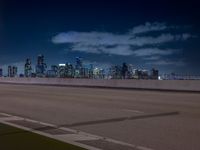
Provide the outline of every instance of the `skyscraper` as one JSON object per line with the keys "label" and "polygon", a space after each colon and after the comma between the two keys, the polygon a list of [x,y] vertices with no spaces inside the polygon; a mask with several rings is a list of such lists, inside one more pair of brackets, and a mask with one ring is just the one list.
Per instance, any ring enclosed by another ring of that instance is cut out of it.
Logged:
{"label": "skyscraper", "polygon": [[66,64],[59,64],[58,71],[59,77],[63,78],[66,77],[65,72],[66,68],[65,70],[66,66]]}
{"label": "skyscraper", "polygon": [[94,71],[93,73],[94,68],[93,64],[90,64],[89,71],[89,78],[93,78],[94,76]]}
{"label": "skyscraper", "polygon": [[4,69],[0,68],[0,77],[4,76],[3,75],[3,70]]}
{"label": "skyscraper", "polygon": [[45,77],[46,70],[47,66],[44,62],[44,56],[42,55],[38,55],[36,69],[36,76],[39,77]]}
{"label": "skyscraper", "polygon": [[51,69],[54,73],[56,78],[57,76],[58,78],[58,69],[59,69],[57,65],[52,65],[51,68]]}
{"label": "skyscraper", "polygon": [[76,57],[76,61],[75,70],[75,76],[76,78],[80,78],[83,77],[84,72],[82,58],[80,57]]}
{"label": "skyscraper", "polygon": [[123,63],[122,66],[122,78],[125,79],[128,77],[128,67],[126,63]]}
{"label": "skyscraper", "polygon": [[73,78],[74,74],[74,68],[72,64],[68,63],[66,63],[66,77],[71,78]]}
{"label": "skyscraper", "polygon": [[156,81],[158,79],[159,71],[153,68],[152,67],[151,74],[151,79],[155,79]]}
{"label": "skyscraper", "polygon": [[82,58],[80,57],[76,57],[76,69],[81,69],[83,66]]}
{"label": "skyscraper", "polygon": [[15,66],[8,66],[8,77],[16,77],[17,75],[17,67]]}
{"label": "skyscraper", "polygon": [[115,66],[111,66],[110,70],[110,74],[112,79],[121,79],[122,77],[122,66],[118,65],[113,65]]}
{"label": "skyscraper", "polygon": [[29,58],[25,60],[27,61],[26,62],[24,68],[24,73],[25,77],[31,77],[32,72],[31,61]]}

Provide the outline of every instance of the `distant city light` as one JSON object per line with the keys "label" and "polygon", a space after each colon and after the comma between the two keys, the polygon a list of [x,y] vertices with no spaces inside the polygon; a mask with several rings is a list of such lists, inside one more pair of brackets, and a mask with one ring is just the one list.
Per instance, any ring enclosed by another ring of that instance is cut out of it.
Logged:
{"label": "distant city light", "polygon": [[[24,69],[24,75],[23,73],[17,74],[18,70],[17,66],[8,66],[8,71],[6,75],[3,75],[3,69],[0,68],[0,77],[4,76],[9,77],[44,77],[51,78],[55,77],[66,78],[80,78],[101,79],[145,79],[145,80],[149,79],[158,80],[159,71],[156,69],[152,68],[151,70],[142,69],[135,69],[132,64],[126,64],[125,62],[120,65],[114,65],[109,67],[107,72],[106,69],[91,65],[90,67],[86,67],[84,63],[83,58],[79,57],[76,57],[76,61],[74,65],[68,62],[66,64],[62,63],[61,63],[57,65],[52,65],[49,68],[45,62],[45,60],[44,55],[39,54],[37,58],[37,61],[35,66],[32,65],[30,57],[25,60]],[[161,79],[160,76],[159,79]]]}
{"label": "distant city light", "polygon": [[66,66],[66,64],[59,64],[59,66]]}
{"label": "distant city light", "polygon": [[161,76],[158,76],[158,80],[162,80]]}

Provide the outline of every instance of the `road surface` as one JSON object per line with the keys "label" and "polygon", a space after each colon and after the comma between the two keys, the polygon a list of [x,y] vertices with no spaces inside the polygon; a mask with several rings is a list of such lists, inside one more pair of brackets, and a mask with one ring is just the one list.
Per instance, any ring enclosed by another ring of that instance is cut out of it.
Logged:
{"label": "road surface", "polygon": [[16,115],[61,126],[64,126],[97,135],[110,138],[135,145],[139,145],[156,150],[200,150],[200,94],[196,93],[169,92],[124,90],[108,89],[64,87],[53,86],[23,85],[0,84],[0,112]]}

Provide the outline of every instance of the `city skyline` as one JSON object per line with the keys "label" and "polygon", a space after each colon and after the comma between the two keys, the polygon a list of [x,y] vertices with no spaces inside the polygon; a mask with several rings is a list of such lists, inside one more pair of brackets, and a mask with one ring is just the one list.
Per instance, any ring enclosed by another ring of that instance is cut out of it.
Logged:
{"label": "city skyline", "polygon": [[158,79],[159,71],[154,68],[150,70],[146,70],[141,68],[139,69],[132,65],[133,64],[128,64],[124,61],[121,65],[117,65],[107,66],[107,68],[101,68],[97,66],[94,64],[85,64],[83,58],[81,57],[76,57],[75,60],[75,64],[69,62],[61,64],[51,64],[51,66],[46,65],[45,56],[41,54],[40,53],[37,57],[36,65],[33,65],[31,59],[29,58],[26,59],[23,66],[23,70],[21,67],[20,71],[18,71],[18,67],[16,64],[5,66],[3,67],[5,68],[0,68],[0,77],[51,77],[72,78],[82,78],[103,79]]}
{"label": "city skyline", "polygon": [[33,64],[30,58],[27,58],[24,63],[23,68],[19,69],[22,71],[19,71],[18,66],[14,64],[12,65],[4,66],[4,68],[0,68],[0,77],[10,77],[33,78],[37,77],[42,78],[69,78],[102,79],[134,79],[157,80],[198,80],[200,79],[200,75],[186,74],[182,74],[173,72],[169,74],[167,73],[160,73],[159,69],[153,68],[147,70],[143,68],[138,68],[136,67],[132,64],[128,64],[125,62],[119,65],[117,64],[109,66],[106,67],[108,68],[103,68],[99,67],[94,64],[85,64],[83,58],[81,57],[76,57],[75,59],[75,63],[65,62],[67,63],[57,64],[52,64],[49,66],[47,65],[45,60],[45,56],[41,54],[40,53],[37,57],[36,65],[33,65]]}
{"label": "city skyline", "polygon": [[153,1],[149,2],[141,1],[128,1],[124,2],[104,1],[98,1],[94,2],[88,1],[80,2],[82,1],[51,1],[47,2],[33,1],[26,2],[22,1],[6,1],[2,2],[3,6],[0,12],[0,18],[1,22],[0,27],[0,67],[7,66],[13,63],[19,67],[24,68],[24,61],[27,57],[36,62],[35,56],[40,53],[45,54],[47,65],[70,62],[73,63],[76,56],[82,56],[87,64],[93,63],[102,68],[117,64],[121,64],[125,62],[132,64],[137,68],[142,68],[146,69],[157,68],[162,73],[170,73],[172,72],[186,74],[200,74],[199,66],[200,64],[199,57],[200,53],[199,51],[200,47],[199,42],[200,38],[198,4],[194,1],[190,1],[181,3],[169,1]]}

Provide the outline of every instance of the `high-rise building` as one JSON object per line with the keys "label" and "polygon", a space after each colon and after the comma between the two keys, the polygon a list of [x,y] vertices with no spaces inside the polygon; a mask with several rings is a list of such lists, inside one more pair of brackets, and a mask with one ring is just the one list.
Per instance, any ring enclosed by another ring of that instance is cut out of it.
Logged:
{"label": "high-rise building", "polygon": [[8,77],[16,77],[17,75],[17,67],[15,66],[8,66]]}
{"label": "high-rise building", "polygon": [[148,79],[149,78],[148,73],[148,71],[146,70],[137,70],[136,73],[138,77],[138,79]]}
{"label": "high-rise building", "polygon": [[0,68],[0,77],[4,76],[3,75],[3,70],[4,69]]}
{"label": "high-rise building", "polygon": [[58,77],[58,71],[59,67],[56,65],[52,65],[50,70],[47,70],[46,75],[46,77]]}
{"label": "high-rise building", "polygon": [[12,72],[12,66],[8,66],[8,77],[12,77],[13,76],[12,74],[13,70]]}
{"label": "high-rise building", "polygon": [[58,78],[58,69],[59,69],[57,65],[52,65],[51,68],[51,69],[54,73],[56,78],[57,76]]}
{"label": "high-rise building", "polygon": [[84,71],[83,66],[83,62],[81,57],[76,57],[76,61],[75,70],[75,75],[74,73],[75,77],[76,78],[80,78],[84,77]]}
{"label": "high-rise building", "polygon": [[135,69],[134,72],[133,78],[136,79],[149,79],[148,71],[147,70]]}
{"label": "high-rise building", "polygon": [[74,68],[72,64],[68,63],[66,63],[66,69],[65,67],[66,71],[65,69],[66,73],[66,77],[71,78],[75,77],[74,76]]}
{"label": "high-rise building", "polygon": [[36,69],[36,76],[39,77],[45,77],[47,65],[44,63],[44,56],[42,55],[38,55]]}
{"label": "high-rise building", "polygon": [[83,66],[82,58],[80,57],[76,57],[76,69],[81,69]]}
{"label": "high-rise building", "polygon": [[103,79],[105,77],[105,73],[104,69],[98,68],[96,67],[95,69],[94,67],[93,74],[94,75],[93,78],[98,79]]}
{"label": "high-rise building", "polygon": [[24,73],[25,77],[31,77],[32,72],[31,61],[29,58],[25,60],[27,61],[26,62],[24,68]]}
{"label": "high-rise building", "polygon": [[94,70],[93,72],[94,68],[93,64],[90,64],[89,70],[88,75],[89,73],[89,78],[94,78]]}
{"label": "high-rise building", "polygon": [[105,70],[104,69],[100,69],[99,73],[99,77],[100,79],[104,79],[105,77]]}
{"label": "high-rise building", "polygon": [[13,66],[13,74],[15,78],[17,76],[18,68],[15,66]]}
{"label": "high-rise building", "polygon": [[37,63],[39,65],[45,64],[44,63],[44,56],[40,54],[39,56],[38,54]]}
{"label": "high-rise building", "polygon": [[58,73],[59,77],[64,78],[65,76],[65,69],[66,65],[64,64],[59,64],[58,71]]}
{"label": "high-rise building", "polygon": [[122,77],[123,79],[127,79],[128,77],[128,67],[126,63],[123,63],[122,66]]}
{"label": "high-rise building", "polygon": [[152,67],[151,73],[151,77],[149,78],[153,79],[158,80],[159,72],[159,71],[153,68]]}
{"label": "high-rise building", "polygon": [[128,67],[128,77],[129,79],[133,79],[134,77],[134,66],[131,64],[129,64]]}
{"label": "high-rise building", "polygon": [[114,65],[116,66],[112,66],[110,69],[110,74],[112,79],[121,79],[122,77],[122,67],[118,65]]}

